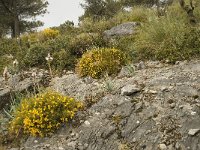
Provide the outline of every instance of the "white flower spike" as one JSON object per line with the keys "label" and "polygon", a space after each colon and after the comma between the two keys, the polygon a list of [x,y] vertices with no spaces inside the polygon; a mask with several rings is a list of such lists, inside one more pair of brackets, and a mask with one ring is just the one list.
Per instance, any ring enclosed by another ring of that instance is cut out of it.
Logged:
{"label": "white flower spike", "polygon": [[53,60],[53,56],[52,58],[49,52],[47,56],[47,57],[44,58],[48,61],[52,61]]}

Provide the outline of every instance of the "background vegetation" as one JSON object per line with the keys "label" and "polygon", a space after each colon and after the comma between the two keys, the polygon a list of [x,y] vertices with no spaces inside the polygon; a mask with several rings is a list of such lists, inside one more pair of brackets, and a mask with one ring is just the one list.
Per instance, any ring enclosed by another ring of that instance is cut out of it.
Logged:
{"label": "background vegetation", "polygon": [[[20,15],[25,15],[18,13],[13,15],[5,6],[9,6],[12,10],[16,9],[15,5],[11,5],[10,1],[0,0],[0,11],[8,17],[0,17],[0,75],[5,67],[12,68],[14,59],[17,59],[19,63],[19,70],[25,70],[34,67],[47,69],[52,68],[54,75],[60,74],[65,70],[71,70],[75,71],[81,76],[90,76],[94,78],[100,78],[107,74],[114,75],[118,73],[123,65],[142,60],[167,60],[172,63],[180,60],[200,58],[200,28],[199,24],[200,16],[200,5],[199,1],[180,0],[168,3],[158,3],[158,0],[153,1],[151,0],[135,1],[123,0],[119,1],[109,0],[86,0],[82,5],[85,10],[84,15],[80,17],[80,22],[78,26],[74,26],[73,22],[67,21],[59,26],[37,32],[29,29],[33,29],[37,24],[31,24],[24,26],[26,20],[19,20]],[[72,118],[79,107],[79,103],[69,97],[65,97],[57,93],[52,92],[30,98],[21,102],[19,108],[14,114],[15,116],[11,123],[11,127],[16,131],[23,129],[27,134],[44,136],[54,131],[62,123],[67,119]],[[135,29],[137,34],[109,39],[104,38],[104,31],[110,29],[115,26],[126,22],[138,22],[141,24]],[[45,13],[47,4],[46,1],[37,0],[34,7],[39,9],[30,8],[26,13],[31,14],[35,12],[37,15]],[[47,119],[43,121],[38,114],[40,109]],[[53,59],[47,64],[46,58],[49,54]],[[16,6],[23,9],[22,0]],[[11,38],[7,38],[8,31],[11,31]],[[42,104],[39,103],[38,98],[42,98]],[[60,112],[56,115],[50,111]],[[156,3],[158,7],[151,7]],[[35,115],[37,118],[31,118]],[[131,10],[127,10],[130,6]],[[37,128],[33,127],[37,124]],[[51,97],[57,97],[56,99]]]}
{"label": "background vegetation", "polygon": [[[132,57],[132,61],[149,59],[154,60],[169,60],[170,62],[174,62],[178,60],[189,59],[196,57],[199,57],[199,49],[200,45],[199,34],[199,20],[200,18],[199,3],[194,3],[190,6],[189,2],[185,0],[183,5],[175,1],[174,2],[164,6],[164,11],[161,13],[158,8],[152,8],[152,5],[157,3],[156,2],[142,1],[139,6],[139,0],[134,3],[127,1],[119,1],[115,3],[111,0],[108,0],[97,4],[96,1],[91,0],[87,0],[82,5],[85,10],[85,14],[80,17],[80,22],[79,26],[74,26],[73,22],[67,21],[59,26],[49,29],[45,29],[44,31],[27,33],[22,35],[18,38],[6,38],[5,36],[0,39],[0,56],[1,60],[0,69],[1,74],[5,65],[12,65],[9,56],[13,55],[13,60],[15,59],[20,60],[19,65],[21,69],[26,69],[32,67],[48,68],[45,58],[49,52],[54,58],[51,64],[54,72],[60,72],[63,70],[74,70],[75,67],[79,60],[85,52],[96,47],[101,48],[116,48]],[[129,36],[119,37],[110,40],[104,39],[104,31],[122,23],[131,21],[140,22],[141,26],[136,28],[137,34]],[[192,19],[195,19],[195,24],[191,23],[191,17],[185,9],[187,7],[193,11]],[[103,9],[97,13],[97,11],[92,11],[97,7]],[[133,8],[129,11],[125,11],[127,6]],[[111,7],[114,12],[110,13]]]}

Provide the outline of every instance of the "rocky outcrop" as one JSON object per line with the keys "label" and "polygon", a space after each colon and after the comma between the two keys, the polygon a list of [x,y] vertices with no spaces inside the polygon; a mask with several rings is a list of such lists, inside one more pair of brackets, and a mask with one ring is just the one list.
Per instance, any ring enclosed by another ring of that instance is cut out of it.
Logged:
{"label": "rocky outcrop", "polygon": [[6,106],[12,99],[15,93],[21,93],[27,91],[33,91],[36,89],[38,89],[38,86],[43,85],[50,79],[48,79],[49,77],[48,72],[47,72],[43,70],[31,70],[29,71],[13,75],[10,75],[8,81],[6,81],[2,78],[0,78],[0,110]]}
{"label": "rocky outcrop", "polygon": [[[190,62],[180,62],[176,65],[172,65],[150,62],[144,63],[145,69],[138,70],[132,75],[103,80],[83,79],[78,78],[75,74],[69,74],[62,77],[53,79],[50,87],[65,94],[76,97],[83,101],[87,101],[89,95],[97,96],[97,93],[104,93],[99,95],[97,100],[84,111],[78,113],[75,119],[62,128],[51,137],[45,138],[35,138],[31,137],[20,147],[26,150],[40,150],[44,149],[55,150],[122,150],[126,149],[141,150],[184,150],[188,149],[195,150],[200,150],[200,94],[200,61],[194,61]],[[122,89],[128,85],[133,85],[128,87],[128,91],[136,87],[140,87],[130,95],[121,94]]]}
{"label": "rocky outcrop", "polygon": [[136,27],[140,24],[136,22],[126,22],[128,23],[124,23],[117,26],[111,28],[110,30],[104,31],[104,34],[105,38],[109,39],[115,37],[123,36],[126,35],[130,35],[135,33],[135,27]]}

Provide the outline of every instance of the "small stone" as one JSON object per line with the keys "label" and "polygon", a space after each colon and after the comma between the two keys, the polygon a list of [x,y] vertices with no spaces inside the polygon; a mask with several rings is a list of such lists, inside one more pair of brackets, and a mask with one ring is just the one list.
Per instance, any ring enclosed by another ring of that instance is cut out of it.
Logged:
{"label": "small stone", "polygon": [[145,93],[152,94],[157,94],[158,92],[154,90],[146,90]]}
{"label": "small stone", "polygon": [[138,124],[141,122],[139,121],[135,122]]}
{"label": "small stone", "polygon": [[73,132],[69,135],[74,136],[76,134]]}
{"label": "small stone", "polygon": [[137,66],[137,70],[141,70],[146,68],[146,67],[143,61],[141,61]]}
{"label": "small stone", "polygon": [[148,130],[144,133],[147,134],[151,133],[151,130]]}
{"label": "small stone", "polygon": [[168,88],[166,87],[161,87],[161,91],[164,92],[164,91],[168,91]]}
{"label": "small stone", "polygon": [[133,84],[135,85],[133,85],[130,84],[125,86],[121,89],[121,95],[129,96],[140,91],[141,91],[141,88],[137,86],[139,85]]}
{"label": "small stone", "polygon": [[166,58],[165,63],[170,63],[170,61],[171,60],[167,59]]}
{"label": "small stone", "polygon": [[100,113],[99,112],[95,112],[95,115],[100,115]]}
{"label": "small stone", "polygon": [[164,144],[159,144],[159,149],[162,150],[167,150],[167,146]]}
{"label": "small stone", "polygon": [[45,144],[46,149],[47,148],[50,147],[50,144]]}
{"label": "small stone", "polygon": [[90,122],[86,120],[84,123],[86,126],[90,126]]}
{"label": "small stone", "polygon": [[132,142],[135,143],[137,141],[136,138],[133,138]]}
{"label": "small stone", "polygon": [[170,103],[170,108],[174,109],[173,108],[177,105],[174,103],[173,103],[171,105]]}
{"label": "small stone", "polygon": [[180,61],[176,61],[175,64],[175,65],[179,65],[180,63]]}
{"label": "small stone", "polygon": [[191,114],[192,115],[194,115],[192,116],[196,115],[196,112],[192,111]]}
{"label": "small stone", "polygon": [[200,130],[200,129],[190,129],[188,133],[189,135],[193,136],[199,132]]}
{"label": "small stone", "polygon": [[38,140],[34,140],[34,143],[38,143]]}
{"label": "small stone", "polygon": [[58,147],[59,150],[64,150],[64,148],[62,147]]}
{"label": "small stone", "polygon": [[184,105],[180,105],[179,107],[180,109],[184,108]]}

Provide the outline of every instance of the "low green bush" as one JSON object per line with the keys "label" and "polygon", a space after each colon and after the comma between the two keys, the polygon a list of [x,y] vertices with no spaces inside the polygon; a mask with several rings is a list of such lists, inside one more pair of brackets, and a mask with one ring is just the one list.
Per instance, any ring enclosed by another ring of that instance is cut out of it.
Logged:
{"label": "low green bush", "polygon": [[100,47],[105,46],[105,42],[101,35],[100,35],[97,33],[82,33],[78,35],[73,38],[73,36],[71,39],[69,44],[69,48],[71,52],[75,55],[80,56],[78,57],[82,56],[82,54],[93,47]]}
{"label": "low green bush", "polygon": [[44,44],[40,43],[35,43],[37,44],[31,45],[32,46],[28,49],[27,50],[25,55],[24,53],[24,57],[22,61],[22,66],[27,67],[45,66],[46,65],[46,61],[45,58],[47,55],[49,51],[48,50],[48,46]]}
{"label": "low green bush", "polygon": [[16,39],[3,38],[1,39],[0,40],[0,56],[2,56],[6,54],[8,55],[12,55],[15,56],[20,50],[20,41]]}
{"label": "low green bush", "polygon": [[109,43],[109,47],[114,47],[121,50],[122,51],[126,54],[130,56],[131,59],[132,57],[132,60],[136,60],[136,52],[133,45],[134,45],[135,39],[135,35],[128,35],[130,36],[116,37],[116,38],[111,40]]}
{"label": "low green bush", "polygon": [[200,52],[200,30],[198,26],[195,27],[190,25],[189,23],[187,14],[178,5],[174,5],[168,9],[166,16],[161,16],[163,17],[152,16],[150,20],[141,27],[135,39],[134,47],[137,51],[137,54],[140,59],[165,60],[169,60],[170,62],[174,62],[178,60],[190,59],[190,58],[198,56]]}
{"label": "low green bush", "polygon": [[52,58],[53,56],[52,66],[54,71],[58,72],[58,73],[63,71],[64,70],[71,70],[75,67],[76,59],[76,58],[73,54],[72,56],[68,50],[60,49],[62,50],[53,53]]}
{"label": "low green bush", "polygon": [[114,23],[111,23],[110,20],[102,19],[98,21],[94,21],[92,18],[86,17],[88,18],[83,18],[85,19],[81,21],[80,26],[80,31],[83,33],[100,33],[105,32],[103,31],[110,29],[113,25],[114,27]]}
{"label": "low green bush", "polygon": [[7,65],[7,67],[12,66],[13,59],[6,56],[0,56],[0,74],[2,75],[5,68]]}
{"label": "low green bush", "polygon": [[130,12],[122,11],[118,13],[112,18],[111,17],[110,21],[112,25],[117,25],[121,23],[128,22],[138,22],[142,23],[147,22],[150,18],[156,14],[156,11],[143,6],[136,6],[135,8],[134,6]]}

